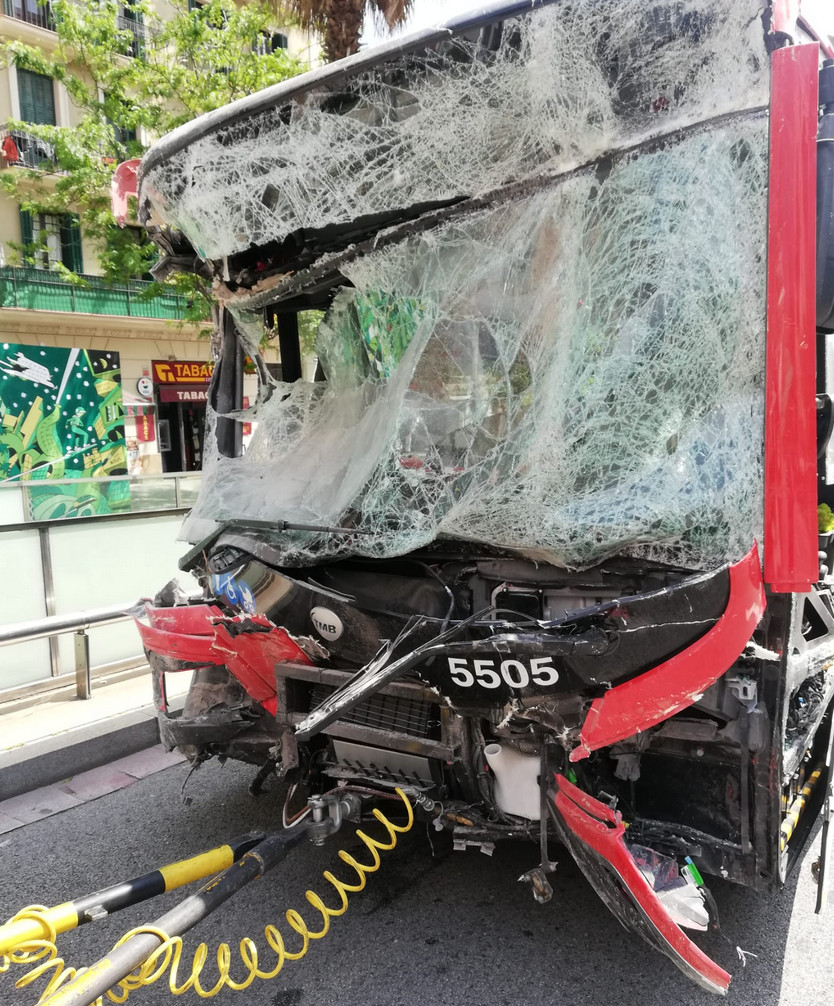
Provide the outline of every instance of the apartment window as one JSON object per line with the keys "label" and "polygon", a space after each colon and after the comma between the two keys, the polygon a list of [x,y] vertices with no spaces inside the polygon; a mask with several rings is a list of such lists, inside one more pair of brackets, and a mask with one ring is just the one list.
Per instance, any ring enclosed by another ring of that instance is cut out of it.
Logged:
{"label": "apartment window", "polygon": [[20,109],[20,120],[34,124],[56,125],[56,118],[53,80],[47,76],[30,71],[18,68],[17,75]]}
{"label": "apartment window", "polygon": [[61,263],[67,268],[77,273],[83,272],[83,264],[80,227],[77,214],[52,214],[20,210],[21,238],[25,256],[36,268],[49,269],[53,263]]}
{"label": "apartment window", "polygon": [[[201,0],[189,0],[188,7],[188,11],[199,11],[205,18],[210,10],[209,3]],[[221,8],[220,13],[220,18],[219,23],[215,22],[211,26],[221,29],[227,27],[229,18],[227,10]]]}
{"label": "apartment window", "polygon": [[135,128],[129,128],[111,124],[113,129],[115,139],[117,143],[124,145],[133,142],[137,142],[137,132]]}
{"label": "apartment window", "polygon": [[117,16],[117,28],[121,31],[131,32],[124,51],[126,55],[140,59],[144,54],[145,30],[142,13],[128,0],[121,7],[120,12]]}
{"label": "apartment window", "polygon": [[4,11],[7,16],[50,30],[54,30],[54,23],[49,4],[40,4],[35,0],[4,0]]}
{"label": "apartment window", "polygon": [[259,55],[267,55],[280,50],[287,50],[289,44],[288,37],[284,34],[279,32],[271,33],[265,31],[260,33],[256,41],[253,45],[253,50]]}
{"label": "apartment window", "polygon": [[137,128],[121,126],[117,124],[108,117],[107,122],[111,126],[116,143],[124,145],[137,141]]}

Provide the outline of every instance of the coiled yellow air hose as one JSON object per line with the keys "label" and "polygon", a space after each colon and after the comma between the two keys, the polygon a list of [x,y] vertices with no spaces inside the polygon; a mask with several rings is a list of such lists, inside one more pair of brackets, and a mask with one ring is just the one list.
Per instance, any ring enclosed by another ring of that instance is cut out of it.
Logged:
{"label": "coiled yellow air hose", "polygon": [[[202,943],[196,948],[187,977],[180,981],[183,951],[182,936],[172,936],[153,926],[140,926],[126,933],[114,946],[114,950],[136,935],[149,933],[156,936],[163,942],[139,967],[106,993],[93,1001],[92,1006],[103,1006],[105,998],[114,1003],[125,1003],[131,991],[156,983],[168,971],[168,986],[173,995],[181,995],[192,988],[200,998],[214,998],[225,986],[238,991],[246,989],[258,978],[264,980],[275,978],[281,971],[286,961],[300,960],[307,952],[311,941],[323,938],[329,932],[331,919],[343,915],[349,906],[349,895],[365,889],[368,874],[376,872],[381,864],[380,852],[393,850],[397,844],[397,836],[410,830],[414,822],[412,806],[405,793],[397,787],[396,792],[406,806],[407,824],[395,825],[378,809],[373,810],[374,816],[388,833],[388,841],[376,840],[360,829],[355,833],[372,855],[371,865],[360,862],[343,849],[339,849],[338,857],[355,871],[356,881],[348,884],[327,870],[323,875],[339,895],[339,905],[332,909],[312,890],[306,891],[306,901],[321,915],[321,929],[311,930],[298,910],[288,909],[285,915],[288,925],[303,940],[299,950],[288,951],[278,927],[268,923],[263,930],[266,943],[277,959],[271,968],[261,967],[258,947],[252,938],[244,937],[239,944],[242,978],[236,979],[232,974],[232,951],[226,942],[217,947],[215,958],[219,977],[211,987],[205,989],[200,980],[208,955],[207,943]],[[35,905],[18,912],[10,922],[33,919],[41,923],[48,938],[22,943],[0,958],[0,974],[8,971],[12,965],[36,965],[15,981],[15,988],[23,988],[48,976],[48,982],[37,1003],[61,1003],[61,988],[89,970],[70,968],[58,954],[55,928],[46,916],[47,908]]]}

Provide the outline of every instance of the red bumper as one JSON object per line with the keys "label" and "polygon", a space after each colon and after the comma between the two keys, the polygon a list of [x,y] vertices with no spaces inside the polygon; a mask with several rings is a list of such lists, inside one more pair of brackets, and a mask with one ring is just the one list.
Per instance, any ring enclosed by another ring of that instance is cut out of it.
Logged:
{"label": "red bumper", "polygon": [[579,746],[571,752],[570,761],[576,762],[585,758],[593,751],[630,737],[667,719],[690,705],[729,669],[748,643],[765,609],[766,603],[757,546],[754,545],[746,557],[730,568],[730,596],[724,613],[711,630],[679,654],[622,684],[612,688],[603,696],[594,700],[580,732]]}
{"label": "red bumper", "polygon": [[[672,920],[657,895],[643,875],[628,850],[624,839],[625,829],[621,815],[584,792],[561,775],[557,775],[554,804],[573,841],[577,840],[598,862],[601,869],[609,872],[621,886],[621,890],[632,902],[652,938],[650,942],[662,950],[685,974],[707,990],[724,996],[732,977],[689,939]],[[593,876],[585,869],[589,881],[602,893]]]}
{"label": "red bumper", "polygon": [[311,660],[285,629],[276,626],[264,615],[224,617],[219,608],[208,605],[156,608],[146,605],[148,625],[137,619],[136,623],[145,648],[157,654],[193,665],[225,665],[251,696],[271,713],[275,714],[277,701],[274,670],[276,664],[286,662],[310,664]]}

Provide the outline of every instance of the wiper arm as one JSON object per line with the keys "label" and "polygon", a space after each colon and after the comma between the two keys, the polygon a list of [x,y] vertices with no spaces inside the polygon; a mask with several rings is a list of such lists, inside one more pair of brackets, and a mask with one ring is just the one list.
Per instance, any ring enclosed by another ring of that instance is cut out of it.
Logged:
{"label": "wiper arm", "polygon": [[250,519],[235,519],[222,522],[208,535],[196,544],[179,560],[178,567],[183,572],[191,571],[206,551],[225,533],[231,531],[267,531],[272,533],[290,531],[304,531],[333,534],[371,534],[368,530],[285,521],[281,520],[269,521]]}

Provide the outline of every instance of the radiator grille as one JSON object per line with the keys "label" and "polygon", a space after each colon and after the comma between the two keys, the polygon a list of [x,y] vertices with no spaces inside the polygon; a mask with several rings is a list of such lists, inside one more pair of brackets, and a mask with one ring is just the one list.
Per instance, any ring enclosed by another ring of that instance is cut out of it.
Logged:
{"label": "radiator grille", "polygon": [[[429,737],[430,732],[430,722],[431,704],[422,701],[387,695],[377,694],[339,717],[340,721],[378,729],[393,731],[423,738]],[[325,685],[315,685],[311,695],[311,709],[317,708],[335,689]]]}

